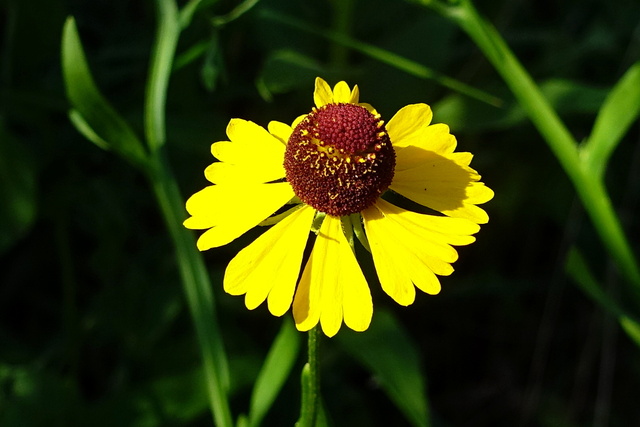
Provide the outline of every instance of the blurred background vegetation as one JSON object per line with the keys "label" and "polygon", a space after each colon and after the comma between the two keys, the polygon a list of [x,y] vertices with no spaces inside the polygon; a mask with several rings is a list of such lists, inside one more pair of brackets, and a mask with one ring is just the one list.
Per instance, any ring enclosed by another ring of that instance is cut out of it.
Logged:
{"label": "blurred background vegetation", "polygon": [[[373,104],[387,119],[406,103],[427,102],[435,111],[434,121],[449,123],[461,150],[475,153],[473,165],[497,195],[485,208],[491,217],[473,246],[461,248],[455,275],[442,279],[443,291],[436,297],[420,295],[412,306],[402,309],[372,285],[376,316],[392,314],[415,346],[427,388],[433,426],[630,426],[640,418],[640,351],[605,312],[584,295],[564,273],[567,250],[576,244],[600,280],[615,296],[620,282],[562,169],[493,68],[466,35],[450,21],[411,2],[375,0],[343,1],[263,0],[242,11],[235,0],[204,1],[180,39],[167,99],[167,151],[184,196],[207,185],[202,172],[211,161],[210,143],[225,139],[227,120],[238,116],[265,125],[272,119],[287,122],[311,109],[314,76],[360,85],[362,101]],[[66,17],[74,15],[95,80],[105,95],[140,135],[143,129],[142,108],[155,22],[153,1],[2,0],[0,8],[0,426],[202,426],[211,425],[198,345],[182,292],[171,241],[145,179],[124,160],[87,142],[70,123],[60,64],[61,31]],[[499,1],[477,0],[477,8],[494,23],[543,90],[578,140],[589,135],[595,116],[610,89],[640,56],[640,4],[635,0]],[[322,394],[332,425],[402,426],[412,424],[381,389],[380,381],[355,354],[354,343],[376,351],[375,335],[364,343],[343,327],[337,339],[321,341]],[[271,316],[263,306],[249,313],[240,298],[223,294],[221,282],[226,263],[255,236],[254,232],[229,245],[204,254],[213,282],[221,329],[231,365],[231,406],[235,415],[245,411],[254,379],[283,320]],[[640,186],[640,128],[636,123],[614,153],[607,175],[607,186],[638,254],[640,223],[636,218]],[[501,98],[500,108],[459,94],[435,80],[418,77],[308,30],[313,26],[382,48]],[[292,425],[298,417],[301,354],[292,374],[263,424]]]}

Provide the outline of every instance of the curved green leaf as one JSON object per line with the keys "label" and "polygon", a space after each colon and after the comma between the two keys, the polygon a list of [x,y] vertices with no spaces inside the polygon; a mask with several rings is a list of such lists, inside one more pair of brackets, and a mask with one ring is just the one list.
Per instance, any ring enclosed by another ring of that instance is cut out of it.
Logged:
{"label": "curved green leaf", "polygon": [[62,69],[67,95],[75,111],[71,113],[72,122],[76,125],[81,133],[86,136],[90,134],[95,137],[89,139],[96,143],[100,140],[102,146],[106,144],[126,159],[141,168],[146,165],[146,153],[142,143],[122,117],[117,113],[100,92],[95,83],[90,72],[77,30],[74,19],[69,16],[64,25],[62,41]]}
{"label": "curved green leaf", "polygon": [[608,161],[612,153],[631,125],[640,115],[640,62],[636,62],[618,82],[611,91],[600,110],[595,122],[594,127],[587,143],[583,148],[585,165],[589,173],[594,173],[601,177],[605,170]]}

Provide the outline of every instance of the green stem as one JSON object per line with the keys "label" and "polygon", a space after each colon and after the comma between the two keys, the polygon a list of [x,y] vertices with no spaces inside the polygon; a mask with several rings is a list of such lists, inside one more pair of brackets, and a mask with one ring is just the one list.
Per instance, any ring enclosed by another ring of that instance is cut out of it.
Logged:
{"label": "green stem", "polygon": [[214,309],[215,305],[208,273],[201,255],[197,250],[194,238],[191,232],[182,226],[184,215],[184,204],[175,181],[167,164],[163,160],[158,151],[151,161],[152,166],[149,178],[171,236],[174,242],[179,270],[182,280],[183,288],[194,324],[201,351],[206,382],[215,425],[221,427],[231,427],[233,423],[227,397],[227,391],[229,382],[227,360]]}
{"label": "green stem", "polygon": [[151,61],[147,83],[145,103],[145,135],[151,152],[158,150],[165,142],[166,136],[164,115],[168,85],[177,44],[181,30],[177,5],[174,0],[156,0],[157,20],[157,28],[156,37],[151,57]]}
{"label": "green stem", "polygon": [[319,374],[317,352],[318,354],[319,326],[316,326],[308,332],[308,361],[303,368],[302,377],[302,388],[301,411],[300,420],[296,423],[296,427],[315,427],[318,416],[320,389],[319,391]]}
{"label": "green stem", "polygon": [[640,291],[640,271],[628,241],[606,191],[604,184],[590,171],[584,167],[577,143],[527,72],[518,61],[495,28],[481,17],[470,0],[463,0],[456,6],[442,7],[441,3],[427,4],[460,25],[481,49],[495,68],[500,74],[547,143],[574,185],[581,200],[604,244],[624,276],[633,284],[636,291]]}
{"label": "green stem", "polygon": [[182,226],[185,215],[184,202],[170,168],[164,158],[162,148],[166,139],[166,127],[165,108],[168,85],[177,44],[181,30],[179,13],[175,0],[156,0],[158,25],[150,67],[145,102],[145,133],[151,153],[147,170],[148,177],[157,199],[167,226],[175,245],[176,257],[188,306],[193,320],[201,352],[210,405],[215,425],[222,427],[231,427],[233,423],[227,397],[229,378],[226,354],[222,342],[222,338],[214,311],[214,302],[210,280],[201,255],[197,250],[193,234]]}

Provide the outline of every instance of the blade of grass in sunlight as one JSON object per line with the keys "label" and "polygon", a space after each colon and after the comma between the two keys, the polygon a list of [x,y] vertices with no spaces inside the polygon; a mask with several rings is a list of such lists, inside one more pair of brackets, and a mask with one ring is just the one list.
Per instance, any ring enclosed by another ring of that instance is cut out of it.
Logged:
{"label": "blade of grass in sunlight", "polygon": [[584,156],[583,161],[587,170],[601,178],[611,155],[633,122],[637,120],[640,113],[640,62],[637,62],[628,70],[611,91],[600,110],[595,122],[592,132],[582,150]]}
{"label": "blade of grass in sunlight", "polygon": [[595,278],[590,270],[589,266],[577,249],[573,248],[568,255],[567,261],[565,266],[567,273],[584,292],[601,307],[617,318],[622,328],[636,345],[640,346],[640,323],[624,309],[610,296],[604,292],[602,287]]}
{"label": "blade of grass in sunlight", "polygon": [[290,16],[264,9],[261,13],[263,17],[299,30],[304,31],[348,47],[381,62],[420,78],[433,80],[443,86],[496,107],[502,106],[502,102],[499,98],[424,66],[416,62],[384,49],[365,43],[335,32],[321,28],[307,22],[304,22]]}

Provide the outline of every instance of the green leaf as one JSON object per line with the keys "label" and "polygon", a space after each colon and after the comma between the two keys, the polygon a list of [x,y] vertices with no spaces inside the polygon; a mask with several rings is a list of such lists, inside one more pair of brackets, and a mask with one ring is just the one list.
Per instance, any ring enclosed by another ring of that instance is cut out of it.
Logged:
{"label": "green leaf", "polygon": [[74,19],[70,16],[64,24],[62,43],[62,69],[67,95],[75,111],[71,113],[72,121],[85,136],[93,136],[90,140],[103,146],[107,145],[129,161],[139,167],[144,167],[146,163],[146,154],[143,145],[133,131],[124,120],[113,108],[102,95],[94,82],[88,66],[77,30]]}
{"label": "green leaf", "polygon": [[619,319],[620,324],[623,329],[627,334],[635,343],[640,348],[640,323],[637,322],[630,318],[622,315]]}
{"label": "green leaf", "polygon": [[97,145],[100,149],[101,148],[105,150],[110,150],[110,146],[108,142],[103,139],[100,135],[96,134],[89,124],[85,120],[81,114],[75,109],[71,109],[69,112],[69,118],[72,123],[81,134],[90,141]]}
{"label": "green leaf", "polygon": [[577,249],[572,248],[568,255],[565,268],[568,274],[589,297],[601,307],[617,318],[622,328],[632,340],[640,347],[640,324],[634,317],[629,314],[613,299],[604,291],[591,272],[587,263]]}
{"label": "green leaf", "polygon": [[417,347],[405,330],[390,313],[380,310],[375,313],[370,329],[363,333],[344,331],[338,335],[338,340],[345,349],[363,365],[370,369],[380,382],[382,387],[391,399],[413,425],[423,427],[430,425],[428,402],[425,390],[427,385],[421,369],[419,353]]}
{"label": "green leaf", "polygon": [[249,418],[248,426],[258,426],[272,405],[289,375],[298,356],[300,348],[300,334],[298,333],[290,320],[286,318],[265,360],[261,370],[255,382],[251,398]]}
{"label": "green leaf", "polygon": [[597,117],[592,131],[587,143],[583,149],[585,166],[589,173],[594,173],[601,177],[604,172],[608,161],[612,153],[631,125],[640,115],[640,62],[637,62],[628,70],[611,91],[604,103]]}

